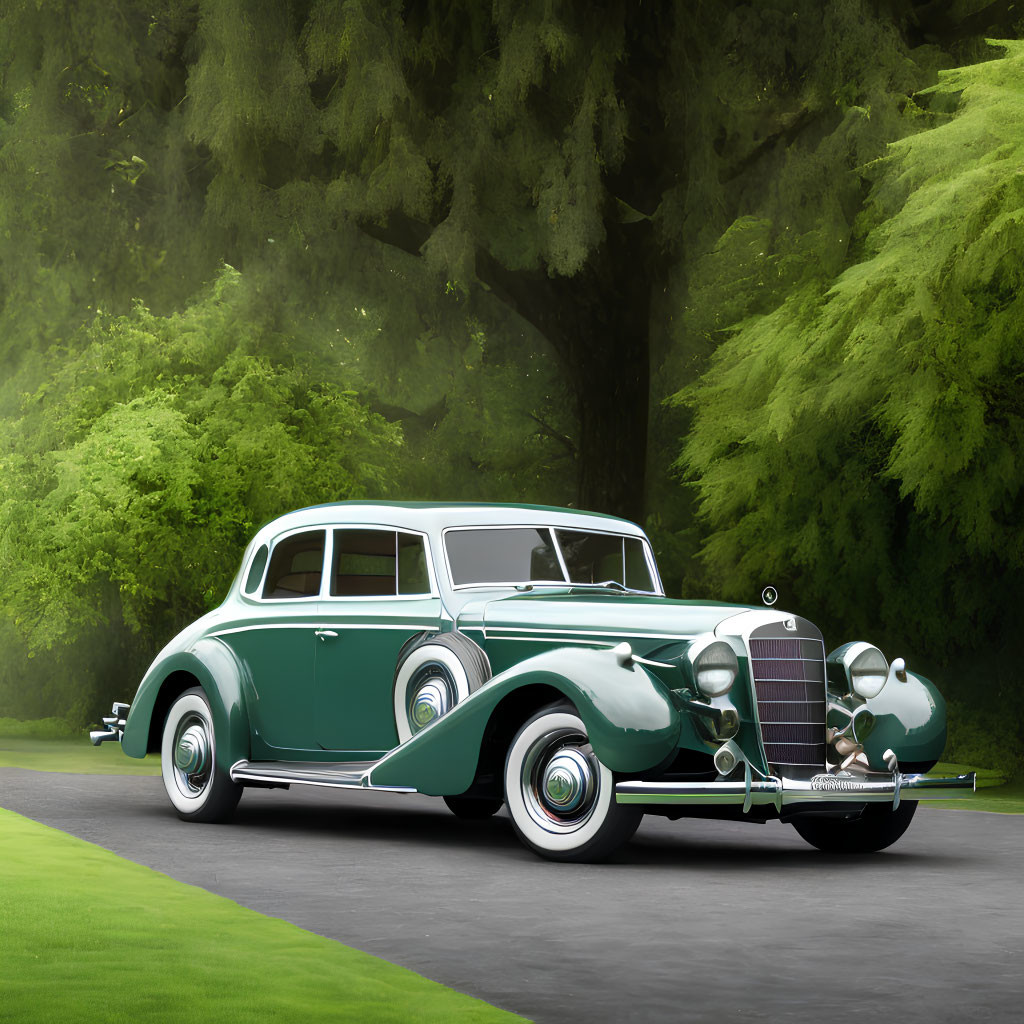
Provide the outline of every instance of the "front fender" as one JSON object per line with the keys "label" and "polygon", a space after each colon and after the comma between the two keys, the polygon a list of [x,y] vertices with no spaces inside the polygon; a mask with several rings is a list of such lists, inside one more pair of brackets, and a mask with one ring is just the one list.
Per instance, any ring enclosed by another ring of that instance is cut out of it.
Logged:
{"label": "front fender", "polygon": [[562,648],[536,655],[499,674],[441,718],[419,732],[386,757],[369,773],[371,785],[408,786],[432,795],[463,793],[475,778],[483,737],[497,705],[509,694],[526,686],[543,685],[560,693],[573,703],[583,720],[596,755],[607,767],[616,772],[640,772],[661,763],[676,746],[680,730],[680,718],[663,686],[640,664],[622,665],[610,650]]}
{"label": "front fender", "polygon": [[179,651],[158,659],[147,672],[132,702],[122,741],[122,749],[130,756],[140,758],[146,756],[155,708],[161,707],[160,696],[165,684],[170,685],[170,677],[192,676],[202,686],[211,708],[215,732],[216,762],[225,772],[239,759],[248,758],[250,753],[249,727],[243,692],[244,668],[227,645],[218,639],[208,637],[200,640],[187,651]]}
{"label": "front fender", "polygon": [[924,677],[908,671],[906,683],[891,677],[878,696],[866,701],[868,709],[876,716],[876,724],[864,743],[864,751],[873,770],[886,770],[883,755],[886,749],[892,749],[900,762],[915,763],[938,761],[945,747],[947,730],[945,701],[933,683]]}

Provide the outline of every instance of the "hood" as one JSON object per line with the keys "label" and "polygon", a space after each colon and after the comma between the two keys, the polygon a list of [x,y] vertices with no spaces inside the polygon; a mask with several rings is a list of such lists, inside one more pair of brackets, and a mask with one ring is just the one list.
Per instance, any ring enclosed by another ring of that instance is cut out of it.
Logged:
{"label": "hood", "polygon": [[562,634],[645,640],[688,639],[702,633],[713,632],[722,621],[752,609],[747,606],[717,602],[700,602],[587,588],[552,591],[548,589],[477,599],[464,606],[458,617],[460,628],[483,628],[489,638],[526,633]]}

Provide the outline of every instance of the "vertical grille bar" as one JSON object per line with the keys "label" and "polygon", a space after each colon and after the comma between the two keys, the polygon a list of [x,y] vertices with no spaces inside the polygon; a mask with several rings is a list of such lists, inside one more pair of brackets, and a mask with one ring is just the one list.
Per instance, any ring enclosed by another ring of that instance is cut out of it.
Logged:
{"label": "vertical grille bar", "polygon": [[787,632],[781,623],[773,623],[754,630],[750,638],[750,664],[763,740],[768,762],[773,770],[781,769],[788,774],[803,774],[805,770],[820,771],[825,763],[825,733],[826,699],[824,648],[820,633],[806,620],[796,619],[797,631]]}

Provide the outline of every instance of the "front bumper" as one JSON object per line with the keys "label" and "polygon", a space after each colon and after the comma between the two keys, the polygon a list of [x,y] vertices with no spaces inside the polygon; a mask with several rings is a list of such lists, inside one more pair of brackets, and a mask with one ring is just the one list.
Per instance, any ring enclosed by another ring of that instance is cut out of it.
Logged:
{"label": "front bumper", "polygon": [[975,773],[952,777],[936,778],[921,774],[844,773],[822,773],[804,781],[772,776],[762,779],[685,782],[632,780],[617,782],[615,789],[616,802],[623,804],[659,804],[742,805],[744,812],[754,805],[772,805],[779,811],[791,804],[837,803],[862,804],[867,802],[890,803],[896,809],[902,799],[911,800],[951,799],[968,797],[975,792]]}

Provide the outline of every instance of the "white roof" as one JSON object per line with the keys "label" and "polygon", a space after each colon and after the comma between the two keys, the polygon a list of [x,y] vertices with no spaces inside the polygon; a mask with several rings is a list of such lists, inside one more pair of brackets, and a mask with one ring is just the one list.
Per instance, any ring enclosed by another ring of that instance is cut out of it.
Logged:
{"label": "white roof", "polygon": [[559,507],[493,503],[448,503],[347,501],[309,507],[288,513],[264,525],[253,539],[253,543],[263,543],[282,533],[297,529],[325,525],[381,526],[416,531],[436,535],[446,528],[456,526],[512,526],[545,525],[568,528],[605,530],[629,536],[644,536],[642,529],[634,523],[617,517]]}

